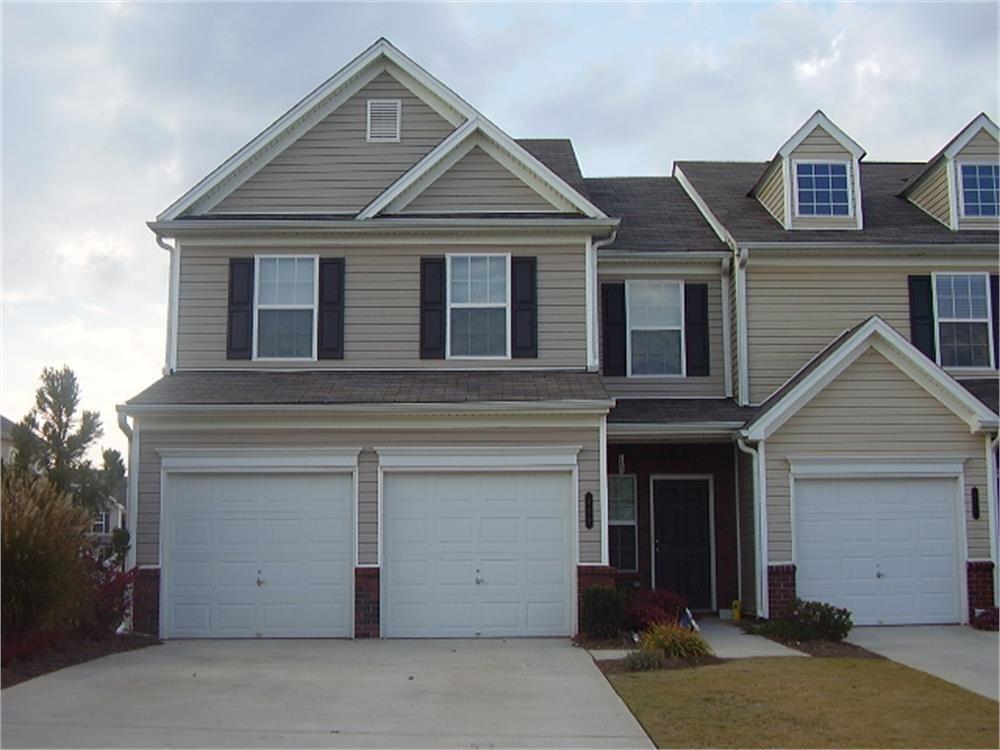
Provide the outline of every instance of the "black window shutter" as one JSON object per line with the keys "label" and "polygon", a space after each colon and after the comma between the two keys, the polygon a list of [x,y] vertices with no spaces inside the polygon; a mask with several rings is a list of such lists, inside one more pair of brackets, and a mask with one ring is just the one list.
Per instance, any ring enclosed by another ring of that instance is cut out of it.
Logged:
{"label": "black window shutter", "polygon": [[513,358],[537,358],[538,354],[537,287],[537,261],[536,257],[522,256],[511,258],[511,275],[512,279],[511,300],[511,354]]}
{"label": "black window shutter", "polygon": [[446,304],[445,294],[446,274],[444,257],[422,257],[421,262],[420,299],[420,359],[443,359],[445,355],[445,326]]}
{"label": "black window shutter", "polygon": [[227,330],[227,359],[252,359],[253,325],[254,258],[231,258],[229,265],[229,284]]}
{"label": "black window shutter", "polygon": [[936,360],[936,347],[935,324],[933,310],[932,279],[929,275],[908,277],[910,324],[911,343],[919,350],[932,360]]}
{"label": "black window shutter", "polygon": [[994,354],[994,367],[1000,368],[1000,335],[998,335],[998,326],[1000,326],[1000,310],[998,310],[1000,291],[1000,275],[996,274],[991,274],[989,279],[990,285],[990,300],[992,320],[992,331]]}
{"label": "black window shutter", "polygon": [[317,359],[343,359],[344,355],[345,279],[345,260],[341,258],[322,258],[319,263],[318,327],[317,336]]}
{"label": "black window shutter", "polygon": [[708,316],[708,284],[684,283],[684,311],[686,376],[709,376],[710,366]]}
{"label": "black window shutter", "polygon": [[626,372],[626,342],[627,328],[625,298],[625,283],[602,283],[602,327],[603,371],[605,376],[624,376]]}

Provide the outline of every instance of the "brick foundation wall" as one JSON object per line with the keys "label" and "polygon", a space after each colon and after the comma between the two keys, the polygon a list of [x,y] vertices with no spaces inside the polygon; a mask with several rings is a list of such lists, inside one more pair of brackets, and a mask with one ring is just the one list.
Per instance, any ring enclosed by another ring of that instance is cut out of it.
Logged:
{"label": "brick foundation wall", "polygon": [[380,638],[380,568],[365,567],[355,569],[355,638],[359,639]]}
{"label": "brick foundation wall", "polygon": [[769,617],[772,619],[780,617],[789,611],[796,595],[795,574],[795,565],[769,565],[768,570],[768,589]]}
{"label": "brick foundation wall", "polygon": [[994,564],[990,561],[967,562],[968,600],[970,621],[974,615],[974,610],[994,607],[994,585],[993,581],[994,571]]}
{"label": "brick foundation wall", "polygon": [[592,587],[615,587],[617,580],[617,572],[615,568],[606,566],[587,565],[589,566],[580,565],[577,570],[578,578],[577,594],[578,600],[578,624],[580,617],[583,591]]}
{"label": "brick foundation wall", "polygon": [[133,632],[151,635],[159,636],[159,615],[160,573],[159,569],[139,569],[134,583],[132,628]]}

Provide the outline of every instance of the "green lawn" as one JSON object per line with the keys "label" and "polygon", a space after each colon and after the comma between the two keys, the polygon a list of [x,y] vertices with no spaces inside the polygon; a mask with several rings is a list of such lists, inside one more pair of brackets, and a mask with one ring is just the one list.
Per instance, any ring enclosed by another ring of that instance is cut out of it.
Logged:
{"label": "green lawn", "polygon": [[660,748],[928,748],[998,748],[998,703],[931,676],[885,659],[829,658],[784,658],[737,659],[721,664],[690,669],[608,675],[610,682]]}

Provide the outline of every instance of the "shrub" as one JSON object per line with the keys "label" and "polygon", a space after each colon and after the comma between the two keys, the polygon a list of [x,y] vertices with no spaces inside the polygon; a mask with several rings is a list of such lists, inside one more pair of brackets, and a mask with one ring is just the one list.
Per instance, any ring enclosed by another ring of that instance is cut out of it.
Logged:
{"label": "shrub", "polygon": [[95,549],[90,549],[83,552],[80,559],[85,579],[85,604],[77,625],[82,633],[92,639],[99,639],[111,637],[123,621],[131,605],[135,570],[127,572],[120,570],[114,557],[106,558]]}
{"label": "shrub", "polygon": [[5,467],[2,473],[0,536],[0,581],[3,639],[17,639],[28,634],[34,635],[61,630],[70,625],[80,612],[84,591],[79,555],[91,522],[89,513],[73,505],[70,494],[60,492],[45,479]]}
{"label": "shrub", "polygon": [[997,606],[983,610],[974,617],[972,623],[974,628],[982,630],[993,631],[1000,629],[1000,617]]}
{"label": "shrub", "polygon": [[714,655],[711,649],[699,633],[681,628],[674,624],[666,623],[660,623],[653,626],[642,635],[641,645],[644,650],[658,651],[668,658],[684,658]]}
{"label": "shrub", "polygon": [[630,653],[624,658],[624,666],[627,671],[632,672],[650,671],[664,668],[666,665],[666,657],[662,651],[656,650],[641,649]]}
{"label": "shrub", "polygon": [[647,589],[638,589],[631,592],[625,616],[625,628],[631,632],[644,632],[657,623],[666,622],[675,624],[688,605],[686,600],[678,594],[672,592]]}
{"label": "shrub", "polygon": [[816,640],[841,641],[847,636],[853,625],[850,611],[844,608],[838,608],[826,603],[805,601],[796,598],[790,611],[781,618],[774,619],[750,629],[754,633],[784,641],[801,642]]}
{"label": "shrub", "polygon": [[619,636],[623,629],[626,601],[627,597],[625,593],[611,587],[592,587],[582,591],[581,602],[580,625],[581,632],[595,638],[614,638]]}

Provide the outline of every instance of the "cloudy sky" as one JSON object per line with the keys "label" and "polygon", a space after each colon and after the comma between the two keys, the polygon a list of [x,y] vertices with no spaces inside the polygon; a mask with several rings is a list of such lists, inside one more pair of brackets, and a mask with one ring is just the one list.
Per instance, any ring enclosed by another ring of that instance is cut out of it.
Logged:
{"label": "cloudy sky", "polygon": [[384,35],[515,137],[572,137],[586,176],[668,174],[674,159],[766,159],[817,108],[823,109],[877,160],[926,160],[980,110],[996,119],[998,106],[998,20],[996,3],[564,4],[539,5],[413,4],[19,4],[7,1],[0,5],[2,16],[2,414],[17,420],[29,409],[42,367],[69,364],[82,380],[84,406],[100,410],[106,426],[104,444],[125,449],[113,408],[157,378],[163,365],[168,261],[144,223],[375,39]]}

